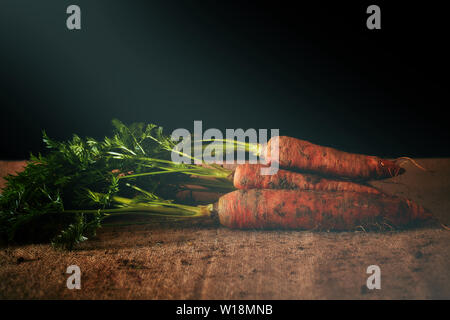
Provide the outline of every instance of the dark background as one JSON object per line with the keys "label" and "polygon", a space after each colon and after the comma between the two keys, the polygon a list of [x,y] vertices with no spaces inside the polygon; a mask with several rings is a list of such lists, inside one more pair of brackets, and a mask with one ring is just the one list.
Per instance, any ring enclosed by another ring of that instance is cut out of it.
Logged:
{"label": "dark background", "polygon": [[[0,92],[1,118],[0,159],[19,159],[42,150],[41,132],[44,128],[51,138],[68,139],[73,133],[100,138],[111,132],[110,119],[117,118],[127,123],[139,121],[156,123],[165,127],[167,133],[180,126],[192,130],[194,120],[203,120],[203,128],[280,128],[280,135],[289,135],[349,151],[395,157],[400,156],[433,157],[450,156],[447,109],[448,40],[446,11],[438,3],[424,2],[420,5],[407,1],[316,2],[309,4],[298,1],[287,2],[273,1],[83,1],[26,1],[8,0],[0,2]],[[69,31],[66,27],[66,7],[71,4],[80,5],[82,14],[82,31]],[[368,30],[366,9],[372,3],[381,7],[381,30]]]}

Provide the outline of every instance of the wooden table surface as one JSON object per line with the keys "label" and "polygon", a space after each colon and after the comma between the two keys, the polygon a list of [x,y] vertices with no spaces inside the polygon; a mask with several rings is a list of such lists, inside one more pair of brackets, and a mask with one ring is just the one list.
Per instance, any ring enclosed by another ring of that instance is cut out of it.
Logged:
{"label": "wooden table surface", "polygon": [[[47,299],[276,299],[450,299],[450,232],[439,227],[430,227],[405,231],[373,232],[250,231],[235,231],[211,224],[188,225],[184,223],[169,224],[161,222],[141,225],[105,227],[100,230],[98,237],[86,242],[73,252],[56,251],[46,244],[7,247],[0,250],[0,299],[42,298]],[[409,164],[405,164],[407,171],[404,175],[372,184],[388,192],[411,198],[428,208],[444,223],[450,224],[450,159],[416,159],[430,171],[423,172]],[[366,270],[369,265],[378,265],[381,270],[381,290],[368,290],[365,284],[368,276]],[[74,264],[81,268],[81,290],[68,290],[66,268]]]}

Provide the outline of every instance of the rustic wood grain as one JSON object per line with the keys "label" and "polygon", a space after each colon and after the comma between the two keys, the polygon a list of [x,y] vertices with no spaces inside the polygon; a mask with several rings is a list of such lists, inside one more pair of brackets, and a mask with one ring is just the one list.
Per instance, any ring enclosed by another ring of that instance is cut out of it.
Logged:
{"label": "rustic wood grain", "polygon": [[[148,224],[129,226],[112,226],[102,228],[97,237],[81,245],[75,252],[54,251],[49,245],[14,246],[0,249],[0,299],[254,299],[450,299],[450,232],[438,227],[430,227],[405,231],[381,232],[347,232],[277,231],[241,231],[231,230],[209,223],[199,223],[193,226],[188,223],[152,222]],[[409,197],[427,207],[442,221],[450,223],[450,159],[418,159],[419,163],[430,171],[424,172],[406,163],[405,175],[373,184],[391,193]],[[66,267],[72,264],[80,266],[82,273],[82,290],[70,290],[66,288]],[[373,263],[381,267],[381,290],[368,290],[365,285],[367,277],[366,268]],[[138,222],[143,218],[130,216]]]}

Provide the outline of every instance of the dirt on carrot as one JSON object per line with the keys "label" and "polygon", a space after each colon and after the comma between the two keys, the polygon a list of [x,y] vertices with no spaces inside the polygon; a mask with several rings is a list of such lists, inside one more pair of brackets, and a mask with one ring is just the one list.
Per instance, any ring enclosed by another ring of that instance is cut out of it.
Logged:
{"label": "dirt on carrot", "polygon": [[402,174],[405,170],[392,161],[373,156],[345,152],[333,148],[316,145],[307,141],[285,136],[273,137],[261,153],[270,161],[278,161],[271,153],[272,144],[278,143],[279,149],[279,163],[281,167],[298,169],[300,170],[316,172],[326,175],[336,177],[343,177],[353,179],[364,180],[388,178]]}
{"label": "dirt on carrot", "polygon": [[353,182],[334,179],[325,178],[315,174],[302,173],[279,169],[277,173],[272,175],[261,175],[261,169],[265,166],[260,164],[242,164],[237,167],[234,174],[234,186],[239,189],[278,189],[328,191],[339,191],[358,192],[372,194],[380,194],[381,192],[376,188],[366,185]]}
{"label": "dirt on carrot", "polygon": [[286,229],[329,230],[351,230],[360,227],[367,229],[375,228],[379,229],[411,226],[424,221],[433,219],[431,213],[416,203],[410,200],[392,196],[372,194],[364,194],[353,192],[322,192],[312,191],[254,189],[250,190],[238,190],[227,194],[219,199],[217,209],[220,222],[225,226],[232,228],[253,229]]}

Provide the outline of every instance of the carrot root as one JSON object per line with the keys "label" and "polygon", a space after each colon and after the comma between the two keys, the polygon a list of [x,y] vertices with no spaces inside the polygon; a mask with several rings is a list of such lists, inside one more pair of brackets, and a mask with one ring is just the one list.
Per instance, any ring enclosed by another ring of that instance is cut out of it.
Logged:
{"label": "carrot root", "polygon": [[234,175],[234,186],[239,189],[293,189],[304,190],[327,191],[341,191],[358,192],[372,194],[381,194],[379,190],[373,187],[348,181],[337,180],[329,179],[312,174],[302,173],[279,169],[277,173],[273,175],[261,175],[261,169],[265,166],[258,164],[243,164],[236,167]]}
{"label": "carrot root", "polygon": [[[326,175],[337,177],[343,177],[353,179],[363,180],[389,178],[403,173],[405,170],[392,161],[374,156],[350,153],[338,150],[333,148],[316,145],[307,141],[285,136],[278,136],[270,139],[263,151],[266,159],[270,162],[278,161],[281,167],[289,168],[293,168],[306,171],[317,172]],[[279,155],[278,159],[272,158],[270,152],[272,143],[278,143],[279,149]]]}
{"label": "carrot root", "polygon": [[230,228],[253,229],[288,229],[349,230],[353,230],[359,226],[366,228],[376,226],[380,227],[385,223],[393,227],[407,226],[417,222],[424,221],[432,218],[431,213],[413,201],[391,196],[383,196],[372,194],[363,194],[352,192],[318,192],[312,191],[252,189],[253,190],[238,190],[227,194],[220,198],[217,205],[217,210],[221,224]]}

